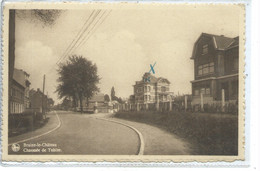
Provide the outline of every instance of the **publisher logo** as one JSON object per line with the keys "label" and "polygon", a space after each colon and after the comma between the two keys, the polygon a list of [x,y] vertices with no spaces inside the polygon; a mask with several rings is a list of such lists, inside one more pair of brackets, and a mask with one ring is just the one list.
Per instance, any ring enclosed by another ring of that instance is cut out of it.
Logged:
{"label": "publisher logo", "polygon": [[11,147],[13,152],[18,152],[20,149],[20,145],[18,144],[12,144],[12,146]]}

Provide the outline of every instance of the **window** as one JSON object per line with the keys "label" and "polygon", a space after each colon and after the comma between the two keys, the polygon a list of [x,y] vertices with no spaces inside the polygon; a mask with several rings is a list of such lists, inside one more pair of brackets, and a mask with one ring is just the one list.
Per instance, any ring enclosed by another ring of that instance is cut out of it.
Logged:
{"label": "window", "polygon": [[141,88],[140,86],[137,91],[138,92],[142,92],[143,90],[142,86]]}
{"label": "window", "polygon": [[208,44],[204,44],[206,45],[203,45],[202,54],[207,54],[208,52]]}
{"label": "window", "polygon": [[213,73],[214,73],[214,62],[212,62],[207,64],[201,65],[199,65],[198,68],[198,74],[199,76],[208,74]]}
{"label": "window", "polygon": [[148,92],[152,91],[151,90],[151,87],[149,85],[148,87]]}
{"label": "window", "polygon": [[200,93],[204,95],[205,93],[205,88],[201,88],[201,89]]}
{"label": "window", "polygon": [[209,65],[209,72],[212,73],[214,72],[214,62],[211,62]]}
{"label": "window", "polygon": [[209,72],[209,66],[210,65],[206,64],[204,65],[203,66],[203,74],[208,74]]}
{"label": "window", "polygon": [[164,87],[161,87],[161,91],[164,92],[166,92],[166,87],[162,86]]}
{"label": "window", "polygon": [[202,75],[203,74],[202,70],[202,66],[201,64],[198,68],[198,75]]}
{"label": "window", "polygon": [[206,88],[205,94],[208,95],[210,94],[210,88]]}

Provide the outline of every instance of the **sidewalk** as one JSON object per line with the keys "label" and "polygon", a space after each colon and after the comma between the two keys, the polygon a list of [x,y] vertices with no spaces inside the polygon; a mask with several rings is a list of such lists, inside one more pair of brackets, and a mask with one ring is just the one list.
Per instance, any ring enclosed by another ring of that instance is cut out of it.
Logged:
{"label": "sidewalk", "polygon": [[126,120],[113,117],[115,115],[113,114],[105,114],[99,113],[101,114],[96,114],[92,115],[92,117],[103,118],[119,122],[124,123],[133,127],[140,131],[143,136],[145,145],[144,148],[144,155],[187,155],[192,154],[191,146],[192,145],[177,136],[157,127],[143,123],[142,123],[131,121]]}
{"label": "sidewalk", "polygon": [[23,134],[11,137],[8,138],[8,144],[9,144],[26,139],[42,134],[50,130],[55,128],[58,124],[58,119],[55,113],[56,112],[51,112],[46,115],[47,117],[48,118],[49,118],[48,122],[44,125],[42,127],[30,132],[27,132]]}

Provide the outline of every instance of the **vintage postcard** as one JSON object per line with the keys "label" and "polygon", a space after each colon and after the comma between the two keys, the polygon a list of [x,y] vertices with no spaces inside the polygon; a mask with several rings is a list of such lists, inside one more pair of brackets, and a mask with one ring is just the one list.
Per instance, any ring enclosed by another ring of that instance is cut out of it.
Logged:
{"label": "vintage postcard", "polygon": [[187,162],[196,161],[203,162],[244,160],[244,125],[245,111],[244,100],[245,33],[245,4],[165,3],[61,3],[11,2],[4,4],[3,15],[3,65],[2,137],[2,161],[69,161],[170,162]]}

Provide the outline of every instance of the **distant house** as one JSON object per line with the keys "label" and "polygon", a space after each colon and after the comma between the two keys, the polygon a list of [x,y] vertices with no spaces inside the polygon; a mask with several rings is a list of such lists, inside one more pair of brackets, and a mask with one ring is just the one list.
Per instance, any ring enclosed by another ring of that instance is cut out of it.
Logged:
{"label": "distant house", "polygon": [[131,99],[132,103],[134,101],[137,106],[137,108],[148,108],[149,103],[150,104],[154,104],[162,102],[166,102],[171,100],[170,85],[170,81],[169,83],[168,79],[161,77],[157,78],[151,74],[149,73],[145,73],[140,81],[136,81],[135,85],[133,86],[134,88],[134,96],[131,97],[136,99]]}
{"label": "distant house", "polygon": [[47,106],[47,101],[48,103],[47,98],[48,100],[47,96],[42,93],[39,88],[37,90],[31,89],[29,93],[30,99],[30,110],[34,111],[35,112],[42,112],[43,110],[43,106],[46,110]]}
{"label": "distant house", "polygon": [[30,85],[29,78],[29,74],[22,70],[21,70],[14,68],[13,74],[13,78],[11,87],[10,98],[10,113],[13,114],[17,114],[21,113],[25,111],[25,109],[29,107],[29,93]]}
{"label": "distant house", "polygon": [[[96,93],[89,99],[88,103],[86,98],[83,99],[82,103],[83,107],[83,111],[89,112],[102,113],[108,113],[110,108],[112,108],[108,105],[110,104],[105,100],[105,95],[102,93]],[[77,111],[80,111],[80,102],[78,101]]]}
{"label": "distant house", "polygon": [[238,80],[239,58],[239,37],[232,38],[226,37],[222,35],[214,35],[210,34],[202,33],[195,43],[191,59],[194,60],[194,76],[195,80],[191,81],[192,85],[192,104],[199,104],[201,101],[201,95],[203,95],[204,102],[210,103],[214,102],[221,101],[223,94],[226,101],[234,103],[238,101]]}

